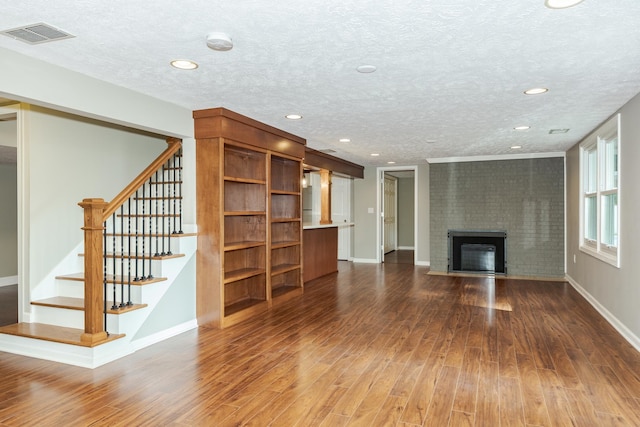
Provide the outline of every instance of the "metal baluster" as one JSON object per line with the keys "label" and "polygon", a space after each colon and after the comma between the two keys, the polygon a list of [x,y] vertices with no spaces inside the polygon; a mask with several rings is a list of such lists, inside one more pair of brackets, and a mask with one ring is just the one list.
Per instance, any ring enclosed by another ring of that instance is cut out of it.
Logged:
{"label": "metal baluster", "polygon": [[177,157],[175,153],[171,158],[172,166],[173,185],[172,188],[172,211],[173,217],[172,215],[173,220],[172,233],[170,234],[177,234],[177,229],[176,225],[177,219],[176,199],[177,193],[176,189],[178,184],[177,178],[177,174],[176,159]]}
{"label": "metal baluster", "polygon": [[171,246],[171,239],[170,235],[173,234],[175,233],[175,171],[175,154],[167,162],[169,169],[169,180],[172,184],[171,185],[171,191],[169,191],[169,197],[168,208],[169,212],[168,221],[170,231],[168,236],[164,237],[167,241],[167,255],[172,255]]}
{"label": "metal baluster", "polygon": [[161,184],[162,200],[161,198],[162,212],[161,220],[162,228],[162,240],[161,238],[162,246],[162,250],[161,254],[162,256],[166,255],[165,246],[165,237],[164,239],[165,231],[165,225],[166,221],[165,210],[165,201],[166,203],[165,194],[165,190],[166,184],[165,175],[163,172],[162,177]]}
{"label": "metal baluster", "polygon": [[[159,219],[159,191],[158,187],[159,185],[158,174],[157,170],[155,173],[155,204],[156,212],[155,210],[156,238],[156,247],[154,255],[156,257],[160,256],[159,249],[160,251],[159,238],[159,230],[160,228],[158,223]],[[163,205],[164,207],[164,202]]]}
{"label": "metal baluster", "polygon": [[[113,225],[112,234],[113,253],[112,257],[113,259],[112,266],[112,270],[113,276],[115,279],[117,264],[116,241],[116,213],[114,212],[112,216]],[[114,279],[113,284],[113,304],[111,308],[114,310],[118,309],[116,293],[117,287]]]}
{"label": "metal baluster", "polygon": [[[152,253],[153,223],[152,218],[153,218],[152,214],[153,198],[151,197],[153,181],[151,177],[149,180],[149,241],[149,252],[148,256],[145,254],[142,256],[147,257],[149,262],[148,269],[149,267],[149,273],[146,279],[152,279],[153,277],[151,271]],[[157,196],[157,186],[156,188],[156,198]],[[143,258],[142,262],[144,263],[144,258]],[[156,214],[157,212],[157,206],[156,208]]]}
{"label": "metal baluster", "polygon": [[108,336],[109,334],[107,328],[107,297],[108,293],[107,286],[107,228],[107,223],[105,220],[104,224],[103,239],[103,305],[104,325],[103,327]]}
{"label": "metal baluster", "polygon": [[[131,298],[131,275],[132,269],[131,265],[132,261],[131,250],[131,216],[132,215],[131,210],[131,196],[128,200],[128,214],[129,212],[128,222],[127,245],[128,259],[127,282],[128,296],[126,305],[132,305]],[[137,223],[137,216],[133,218]]]}
{"label": "metal baluster", "polygon": [[179,190],[179,229],[178,234],[183,234],[182,225],[182,149],[180,149],[177,154],[178,156],[178,171],[180,184],[178,188]]}
{"label": "metal baluster", "polygon": [[[123,294],[124,286],[124,260],[125,256],[124,247],[124,211],[124,204],[120,206],[120,269],[120,277],[121,299],[119,307],[124,307],[124,292]],[[114,287],[117,280],[114,276]],[[114,304],[116,303],[114,300]]]}
{"label": "metal baluster", "polygon": [[142,259],[141,267],[142,273],[139,280],[145,280],[145,269],[144,256],[146,248],[145,246],[146,242],[145,230],[146,212],[146,203],[145,199],[146,193],[144,183],[142,189],[142,246],[142,251],[141,258],[136,258],[136,263],[140,265],[140,259]]}
{"label": "metal baluster", "polygon": [[135,219],[136,217],[135,225],[135,259],[134,257],[135,263],[135,276],[134,281],[142,280],[139,275],[138,262],[137,263],[138,258],[139,248],[138,246],[139,242],[138,238],[139,238],[138,208],[139,202],[139,188],[135,194]]}

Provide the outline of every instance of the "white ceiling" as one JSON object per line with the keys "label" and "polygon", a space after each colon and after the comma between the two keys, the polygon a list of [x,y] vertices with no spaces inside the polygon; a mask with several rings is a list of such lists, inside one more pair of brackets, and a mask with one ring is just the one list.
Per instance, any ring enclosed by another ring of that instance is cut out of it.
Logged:
{"label": "white ceiling", "polygon": [[[219,1],[206,0],[170,1],[93,0],[75,1],[30,0],[1,2],[0,31],[43,21],[77,37],[33,46],[2,35],[0,46],[184,106],[192,110],[222,106],[306,138],[311,148],[336,150],[334,155],[365,165],[387,165],[388,160],[400,165],[423,163],[427,158],[513,154],[512,145],[523,146],[517,153],[561,152],[573,145],[640,91],[640,0],[587,0],[571,9],[555,10],[545,8],[543,0],[383,0],[379,1],[337,0],[277,1],[253,0]],[[206,48],[206,33],[223,30],[233,38],[234,48],[224,53]],[[168,66],[170,60],[186,58],[200,63],[196,71],[179,71]],[[549,87],[547,95],[525,96],[523,90],[539,86]],[[374,64],[378,70],[371,74],[356,73],[357,65]],[[295,122],[284,119],[287,113],[299,113],[305,118]],[[549,129],[570,128],[567,134],[549,134]],[[528,131],[512,130],[519,125],[532,126]],[[351,142],[339,143],[340,138],[351,138]]]}

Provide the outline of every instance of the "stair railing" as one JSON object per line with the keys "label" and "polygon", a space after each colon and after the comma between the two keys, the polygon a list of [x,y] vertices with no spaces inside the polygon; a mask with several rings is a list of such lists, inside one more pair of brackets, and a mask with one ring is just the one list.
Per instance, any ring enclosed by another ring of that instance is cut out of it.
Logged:
{"label": "stair railing", "polygon": [[[151,264],[153,258],[172,254],[170,240],[166,234],[182,234],[182,177],[181,140],[168,137],[166,150],[141,173],[110,202],[97,198],[86,198],[79,204],[84,210],[84,300],[84,332],[80,340],[91,346],[107,339],[107,311],[125,308],[131,305],[131,283],[153,279]],[[107,293],[111,284],[113,301],[111,307],[107,307]],[[120,284],[119,301],[117,289]],[[174,210],[177,202],[179,211]],[[165,211],[165,203],[170,208]]]}

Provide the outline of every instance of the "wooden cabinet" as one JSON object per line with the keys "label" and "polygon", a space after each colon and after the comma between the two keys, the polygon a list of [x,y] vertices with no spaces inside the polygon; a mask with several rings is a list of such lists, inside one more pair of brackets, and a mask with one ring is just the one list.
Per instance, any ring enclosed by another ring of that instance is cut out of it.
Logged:
{"label": "wooden cabinet", "polygon": [[196,136],[197,182],[197,219],[199,230],[197,265],[197,317],[200,325],[224,327],[261,314],[275,303],[301,293],[303,284],[302,259],[301,178],[305,140],[225,109],[208,109],[194,112]]}

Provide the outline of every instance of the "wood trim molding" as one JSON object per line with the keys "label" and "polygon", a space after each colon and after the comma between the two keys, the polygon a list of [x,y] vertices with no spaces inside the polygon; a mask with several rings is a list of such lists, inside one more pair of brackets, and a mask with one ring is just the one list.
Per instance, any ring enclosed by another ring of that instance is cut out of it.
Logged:
{"label": "wood trim molding", "polygon": [[364,178],[364,167],[359,165],[322,152],[317,150],[306,147],[305,150],[304,164],[312,167],[329,170],[333,172],[350,176],[356,178]]}

